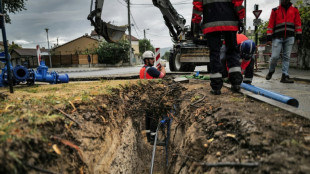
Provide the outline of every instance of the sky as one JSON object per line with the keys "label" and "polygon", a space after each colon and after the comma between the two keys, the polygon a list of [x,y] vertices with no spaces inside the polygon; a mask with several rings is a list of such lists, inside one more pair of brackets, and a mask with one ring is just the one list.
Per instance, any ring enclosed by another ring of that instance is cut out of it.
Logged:
{"label": "sky", "polygon": [[[91,0],[27,0],[26,3],[26,10],[15,14],[10,14],[11,20],[11,24],[6,24],[7,38],[11,44],[13,41],[25,48],[35,48],[36,45],[47,48],[47,34],[45,28],[48,28],[48,34],[51,47],[58,42],[60,45],[82,36],[87,33],[90,34],[93,28],[87,18],[90,11],[90,6]],[[172,44],[168,29],[165,24],[159,9],[152,5],[152,0],[130,0],[131,4],[131,11],[132,35],[140,39],[144,39],[144,29],[146,32],[146,38],[150,40],[152,45],[161,48],[171,47]],[[128,24],[127,8],[125,0],[105,0],[102,15],[102,19],[115,25],[123,25]],[[279,0],[261,0],[257,1],[251,0],[247,0],[247,29],[250,25],[253,28],[252,24],[255,17],[252,12],[254,9],[254,4],[258,4],[263,11],[260,17],[264,21],[268,20],[272,9],[278,5]],[[178,13],[186,19],[186,24],[190,25],[192,10],[192,0],[171,0],[171,1]]]}

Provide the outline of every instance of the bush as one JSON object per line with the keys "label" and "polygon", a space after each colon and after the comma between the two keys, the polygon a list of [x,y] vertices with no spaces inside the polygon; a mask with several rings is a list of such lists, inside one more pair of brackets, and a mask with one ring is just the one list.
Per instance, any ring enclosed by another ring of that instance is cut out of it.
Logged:
{"label": "bush", "polygon": [[118,63],[123,60],[123,61],[127,61],[129,58],[129,50],[130,46],[128,41],[126,40],[121,40],[120,42],[116,43],[109,43],[105,41],[101,42],[97,50],[98,58],[99,63],[110,64],[114,64]]}

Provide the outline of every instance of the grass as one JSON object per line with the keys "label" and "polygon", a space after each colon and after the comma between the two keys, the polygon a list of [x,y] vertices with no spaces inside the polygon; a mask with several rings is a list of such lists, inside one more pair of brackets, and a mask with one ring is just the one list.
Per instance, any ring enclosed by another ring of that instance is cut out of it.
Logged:
{"label": "grass", "polygon": [[84,82],[50,85],[41,85],[27,86],[25,85],[14,87],[14,93],[10,94],[7,88],[1,88],[0,92],[9,96],[0,102],[0,142],[9,141],[16,141],[20,140],[24,141],[27,139],[38,138],[43,140],[45,136],[41,135],[39,126],[49,122],[53,123],[64,119],[63,115],[55,111],[55,108],[63,108],[72,107],[70,103],[79,102],[85,102],[83,103],[91,102],[94,96],[106,94],[109,95],[113,95],[112,88],[120,88],[120,85],[125,86],[129,86],[133,83],[135,83],[139,80],[132,80],[128,81],[124,80],[114,80],[116,81],[100,80],[102,81],[84,83]]}

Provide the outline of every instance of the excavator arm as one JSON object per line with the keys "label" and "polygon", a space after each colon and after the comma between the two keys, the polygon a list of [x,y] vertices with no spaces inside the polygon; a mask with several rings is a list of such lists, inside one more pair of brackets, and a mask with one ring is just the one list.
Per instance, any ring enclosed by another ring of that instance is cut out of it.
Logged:
{"label": "excavator arm", "polygon": [[121,39],[125,32],[128,27],[127,25],[121,26],[116,26],[109,23],[104,22],[101,18],[103,3],[104,5],[104,0],[96,0],[95,3],[95,7],[93,10],[93,0],[91,0],[90,14],[88,15],[87,19],[91,21],[92,27],[93,25],[97,34],[103,36],[107,42],[117,42]]}
{"label": "excavator arm", "polygon": [[168,28],[170,32],[170,34],[174,42],[176,42],[180,40],[180,35],[182,35],[184,34],[186,29],[185,26],[186,21],[184,18],[184,17],[177,13],[177,12],[170,2],[170,0],[153,0],[153,2],[154,6],[158,7],[163,15],[163,17],[165,21],[165,23]]}

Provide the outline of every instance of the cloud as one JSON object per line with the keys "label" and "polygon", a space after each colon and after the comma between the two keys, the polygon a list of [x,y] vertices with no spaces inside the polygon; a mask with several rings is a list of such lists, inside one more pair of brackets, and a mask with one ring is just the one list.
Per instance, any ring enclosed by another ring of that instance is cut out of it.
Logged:
{"label": "cloud", "polygon": [[[90,11],[90,0],[39,0],[33,1],[25,1],[27,10],[14,14],[10,14],[12,20],[12,24],[6,24],[7,37],[9,41],[24,41],[19,43],[25,48],[34,48],[38,43],[43,47],[47,47],[47,36],[45,28],[49,28],[49,35],[50,45],[56,44],[58,39],[58,43],[61,44],[68,42],[81,36],[86,33],[90,33],[93,28],[87,18]],[[135,25],[132,28],[132,35],[142,40],[144,36],[143,30],[146,29],[146,36],[155,47],[168,47],[172,46],[171,38],[160,11],[157,7],[153,6],[151,0],[131,0],[131,23]],[[121,25],[128,24],[127,9],[125,0],[105,0],[102,15],[103,20],[107,22],[109,21],[115,25]],[[271,10],[278,5],[278,1],[262,0],[254,2],[247,0],[247,22],[248,26],[252,26],[254,16],[252,12],[254,8],[254,4],[257,3],[263,11],[261,17],[264,21],[268,20]],[[187,1],[183,0],[171,0],[171,1],[178,13],[186,19],[188,25],[190,25],[192,10],[191,0]],[[150,4],[148,5],[138,5],[140,4]]]}

